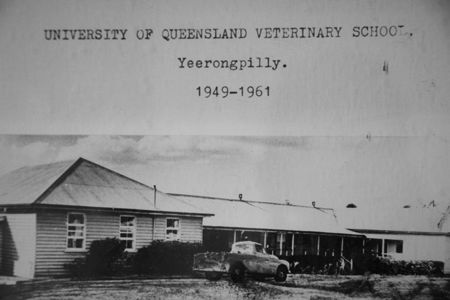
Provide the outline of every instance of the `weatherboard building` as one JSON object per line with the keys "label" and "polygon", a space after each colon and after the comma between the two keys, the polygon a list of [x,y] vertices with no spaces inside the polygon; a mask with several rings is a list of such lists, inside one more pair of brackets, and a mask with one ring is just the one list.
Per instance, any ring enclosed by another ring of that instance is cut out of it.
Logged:
{"label": "weatherboard building", "polygon": [[115,237],[125,241],[127,250],[133,252],[155,240],[178,240],[188,242],[202,242],[202,219],[212,215],[202,209],[159,191],[80,157],[76,162],[65,162],[22,168],[0,177],[0,241],[1,257],[0,266],[1,274],[25,277],[51,277],[65,275],[64,264],[71,262],[76,258],[85,256],[92,241],[109,237]]}
{"label": "weatherboard building", "polygon": [[[402,219],[386,214],[381,223],[380,216],[354,209],[343,212],[325,208],[244,200],[177,194],[167,194],[80,157],[76,162],[63,162],[22,168],[0,177],[0,274],[27,277],[50,277],[67,275],[64,264],[86,255],[92,241],[114,237],[126,241],[127,251],[132,253],[156,240],[192,242],[202,242],[209,251],[227,251],[235,241],[250,240],[261,243],[268,252],[279,256],[300,259],[324,258],[331,261],[343,256],[351,263],[355,254],[372,253],[397,259],[420,260],[436,260],[445,262],[445,271],[449,272],[450,258],[450,237],[446,214],[432,214],[439,219],[413,214],[411,210],[404,210]],[[429,227],[423,224],[429,220]],[[394,224],[388,220],[398,220]]]}
{"label": "weatherboard building", "polygon": [[215,250],[224,251],[229,250],[234,242],[245,240],[251,240],[261,243],[268,253],[280,256],[316,255],[329,257],[350,256],[352,252],[361,252],[362,248],[364,235],[346,229],[339,225],[333,210],[311,206],[303,206],[287,204],[252,201],[237,199],[231,199],[175,194],[169,194],[179,199],[190,203],[214,214],[212,218],[204,219],[203,228],[203,242],[206,247]]}

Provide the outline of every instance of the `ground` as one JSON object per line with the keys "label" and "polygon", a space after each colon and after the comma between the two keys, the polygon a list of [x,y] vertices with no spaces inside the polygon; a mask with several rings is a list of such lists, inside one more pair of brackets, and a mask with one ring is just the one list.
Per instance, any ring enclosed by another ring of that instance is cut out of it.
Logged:
{"label": "ground", "polygon": [[251,278],[246,278],[243,283],[235,284],[227,278],[214,282],[199,278],[144,279],[140,278],[111,280],[71,280],[67,279],[53,280],[43,280],[19,282],[15,285],[0,285],[0,299],[10,300],[29,299],[40,299],[44,300],[59,299],[75,300],[84,299],[100,300],[109,299],[137,300],[152,299],[265,299],[309,299],[313,300],[338,299],[450,299],[450,278],[445,278],[418,276],[397,276],[393,277],[381,276],[342,276],[338,277],[314,275],[290,275],[285,283],[277,283],[270,279],[262,283],[256,281]]}

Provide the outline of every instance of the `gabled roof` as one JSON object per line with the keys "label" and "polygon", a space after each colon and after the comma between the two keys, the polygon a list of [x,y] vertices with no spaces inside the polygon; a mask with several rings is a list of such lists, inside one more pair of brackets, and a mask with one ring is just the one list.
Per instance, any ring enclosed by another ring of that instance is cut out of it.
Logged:
{"label": "gabled roof", "polygon": [[64,162],[42,165],[31,167],[23,167],[0,177],[0,205],[11,204],[32,204],[75,162]]}
{"label": "gabled roof", "polygon": [[177,197],[214,214],[214,218],[208,218],[204,220],[204,226],[215,227],[269,230],[273,230],[330,234],[359,236],[360,234],[347,230],[338,224],[332,209],[326,209],[304,206],[289,205],[277,203],[272,203],[208,197],[176,194],[169,194]]}
{"label": "gabled roof", "polygon": [[441,226],[440,222],[445,220],[445,212],[440,212],[427,208],[399,208],[395,209],[391,208],[380,209],[368,208],[347,208],[337,210],[338,218],[341,225],[348,229],[356,230],[359,232],[368,232],[375,231],[415,233],[449,233],[449,224],[445,221]]}
{"label": "gabled roof", "polygon": [[155,189],[82,158],[74,162],[63,162],[22,168],[0,177],[0,205],[17,205],[24,204],[66,206],[74,206],[94,208],[111,208],[129,210],[136,210],[211,215],[210,213],[189,203],[158,191],[156,193],[156,206],[154,205],[155,197]]}

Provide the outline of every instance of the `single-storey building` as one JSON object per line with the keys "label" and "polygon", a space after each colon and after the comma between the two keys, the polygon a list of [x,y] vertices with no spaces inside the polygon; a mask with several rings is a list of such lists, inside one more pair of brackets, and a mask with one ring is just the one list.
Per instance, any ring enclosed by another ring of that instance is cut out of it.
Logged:
{"label": "single-storey building", "polygon": [[202,242],[203,235],[202,226],[203,218],[213,214],[190,203],[168,195],[157,190],[85,159],[80,158],[74,162],[63,162],[22,168],[0,177],[0,266],[1,274],[28,277],[51,277],[67,274],[63,265],[85,255],[92,241],[109,237],[116,237],[126,242],[127,251],[135,251],[155,240],[178,240],[188,242]]}
{"label": "single-storey building", "polygon": [[342,255],[350,260],[353,253],[361,252],[362,248],[364,235],[346,229],[339,224],[333,209],[323,208],[312,206],[302,206],[285,203],[274,203],[243,200],[240,196],[240,199],[231,199],[211,197],[176,194],[171,195],[214,214],[214,217],[204,219],[203,244],[212,251],[224,251],[229,250],[233,242],[244,240],[251,240],[263,244],[267,252],[276,255],[285,257],[316,256],[337,258]]}
{"label": "single-storey building", "polygon": [[381,212],[374,209],[349,208],[337,210],[341,224],[350,230],[364,234],[366,236],[364,248],[366,252],[371,252],[379,256],[388,257],[397,260],[427,260],[440,261],[444,262],[444,273],[450,273],[450,225],[447,219],[449,213],[449,209],[443,212],[438,211],[432,207],[413,208],[407,207],[406,208],[390,209],[386,209]]}

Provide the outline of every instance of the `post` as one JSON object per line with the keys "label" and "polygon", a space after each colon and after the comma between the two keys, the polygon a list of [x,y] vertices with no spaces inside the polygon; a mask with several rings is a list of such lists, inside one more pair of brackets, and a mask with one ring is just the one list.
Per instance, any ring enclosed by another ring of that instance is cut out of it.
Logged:
{"label": "post", "polygon": [[280,255],[284,254],[283,253],[282,245],[283,239],[283,233],[280,233]]}
{"label": "post", "polygon": [[233,243],[236,243],[236,230],[234,230]]}
{"label": "post", "polygon": [[382,239],[381,256],[384,257],[384,253],[385,243],[385,239]]}
{"label": "post", "polygon": [[340,253],[342,253],[339,255],[344,256],[343,249],[344,251],[344,237],[341,237],[341,249]]}
{"label": "post", "polygon": [[156,238],[156,224],[155,220],[156,216],[153,216],[152,221],[153,221],[152,236],[152,240],[153,242]]}
{"label": "post", "polygon": [[295,250],[294,243],[295,239],[295,235],[296,234],[292,233],[292,255],[293,257],[295,252],[293,251]]}
{"label": "post", "polygon": [[320,255],[320,235],[318,235],[317,248],[317,255]]}
{"label": "post", "polygon": [[157,189],[155,184],[154,187],[154,206],[156,210],[156,201]]}
{"label": "post", "polygon": [[264,232],[264,245],[263,246],[265,250],[267,246],[267,232]]}

